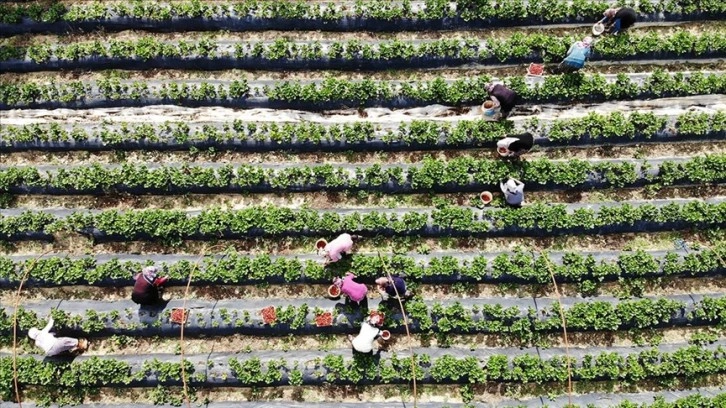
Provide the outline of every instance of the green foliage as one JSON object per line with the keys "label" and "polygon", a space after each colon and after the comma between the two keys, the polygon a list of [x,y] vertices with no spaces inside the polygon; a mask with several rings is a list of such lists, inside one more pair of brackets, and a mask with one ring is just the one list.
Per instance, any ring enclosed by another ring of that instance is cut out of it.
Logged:
{"label": "green foliage", "polygon": [[[204,81],[198,83],[174,82],[165,82],[159,85],[141,81],[131,83],[112,77],[100,80],[94,84],[71,80],[60,84],[25,81],[21,83],[7,82],[0,83],[0,102],[10,108],[21,107],[44,102],[71,103],[82,103],[88,99],[102,97],[109,101],[125,99],[137,101],[142,98],[159,98],[166,102],[198,104],[202,101],[235,101],[253,95],[268,97],[270,102],[287,103],[305,103],[317,106],[333,103],[359,106],[374,105],[402,98],[417,104],[441,104],[455,106],[478,104],[487,97],[485,84],[493,79],[486,75],[448,82],[441,77],[431,80],[400,83],[370,80],[352,81],[329,77],[317,83],[305,83],[297,81],[276,82],[271,86],[266,85],[259,89],[250,89],[246,79],[236,80],[228,84],[217,84]],[[716,94],[726,92],[726,75],[720,73],[706,74],[698,72],[687,75],[657,69],[643,82],[620,75],[616,82],[608,82],[603,74],[587,75],[580,73],[546,76],[544,80],[532,86],[527,84],[524,77],[510,77],[504,79],[504,83],[518,94],[523,103],[539,103],[551,101],[565,101],[569,102],[615,100],[649,97],[672,97],[692,95]]]}

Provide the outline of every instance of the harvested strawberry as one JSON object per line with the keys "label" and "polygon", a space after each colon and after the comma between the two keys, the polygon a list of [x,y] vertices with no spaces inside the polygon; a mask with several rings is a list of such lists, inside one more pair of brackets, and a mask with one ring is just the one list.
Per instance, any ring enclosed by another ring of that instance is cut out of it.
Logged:
{"label": "harvested strawberry", "polygon": [[185,322],[186,322],[188,315],[188,310],[182,309],[184,308],[174,308],[171,313],[170,320],[174,323],[181,324]]}
{"label": "harvested strawberry", "polygon": [[316,326],[321,327],[331,326],[333,322],[333,317],[331,312],[325,312],[315,317]]}
{"label": "harvested strawberry", "polygon": [[275,322],[277,318],[275,309],[273,306],[264,307],[261,311],[262,318],[265,324],[271,324]]}

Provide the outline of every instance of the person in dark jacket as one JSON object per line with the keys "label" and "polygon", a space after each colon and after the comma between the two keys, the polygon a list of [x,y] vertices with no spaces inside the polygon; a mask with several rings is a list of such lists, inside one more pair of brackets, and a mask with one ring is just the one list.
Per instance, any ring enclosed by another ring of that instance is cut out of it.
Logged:
{"label": "person in dark jacket", "polygon": [[494,103],[500,107],[500,112],[501,114],[500,119],[504,119],[509,116],[516,105],[518,96],[514,91],[501,84],[496,84],[488,83],[486,87],[489,97]]}
{"label": "person in dark jacket", "polygon": [[528,132],[520,135],[512,136],[501,139],[497,143],[497,150],[500,156],[507,157],[517,158],[531,150],[534,144],[534,136]]}
{"label": "person in dark jacket", "polygon": [[402,298],[407,297],[408,295],[406,287],[405,282],[402,278],[397,276],[393,276],[392,280],[387,277],[383,277],[376,279],[376,283],[378,287],[378,290],[384,301],[390,298],[394,298],[398,295]]}
{"label": "person in dark jacket", "polygon": [[627,7],[621,7],[619,8],[609,8],[603,13],[604,17],[599,23],[604,23],[607,32],[611,34],[616,34],[634,25],[637,21],[637,14],[634,9]]}
{"label": "person in dark jacket", "polygon": [[142,305],[153,305],[162,300],[160,293],[160,289],[168,279],[167,277],[159,277],[157,274],[158,270],[155,266],[144,267],[141,273],[134,276],[135,282],[131,298],[136,303]]}

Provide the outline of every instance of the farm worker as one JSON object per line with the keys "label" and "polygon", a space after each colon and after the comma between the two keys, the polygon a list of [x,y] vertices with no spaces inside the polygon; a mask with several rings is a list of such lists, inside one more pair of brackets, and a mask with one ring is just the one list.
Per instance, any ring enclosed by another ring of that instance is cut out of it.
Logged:
{"label": "farm worker", "polygon": [[352,344],[354,350],[361,353],[370,353],[373,351],[375,339],[380,336],[381,330],[376,327],[382,323],[381,319],[379,315],[374,315],[374,316],[366,318],[362,324],[359,334],[355,337],[349,335],[348,337]]}
{"label": "farm worker", "polygon": [[43,350],[46,356],[55,356],[67,352],[85,351],[88,345],[88,341],[84,339],[79,339],[67,337],[57,337],[49,331],[53,328],[54,321],[52,317],[50,317],[48,323],[41,331],[36,328],[31,328],[28,333],[28,336],[35,341],[35,345]]}
{"label": "farm worker", "polygon": [[500,108],[501,119],[507,118],[514,108],[516,104],[518,96],[514,91],[501,84],[496,84],[488,83],[486,87],[489,97],[494,103],[494,104]]}
{"label": "farm worker", "polygon": [[356,276],[348,271],[343,279],[339,278],[335,278],[333,281],[333,284],[340,288],[341,292],[354,302],[359,303],[366,298],[367,292],[368,290],[366,285],[354,281]]}
{"label": "farm worker", "polygon": [[565,58],[559,66],[559,70],[562,72],[574,72],[584,67],[586,59],[590,57],[592,50],[593,38],[588,36],[581,41],[574,42],[569,49]]}
{"label": "farm worker", "polygon": [[528,132],[521,135],[507,137],[502,139],[497,142],[497,150],[500,155],[507,157],[518,157],[528,152],[534,146],[534,136]]}
{"label": "farm worker", "polygon": [[168,277],[159,277],[157,274],[158,268],[151,266],[143,268],[142,272],[134,276],[135,282],[132,294],[132,300],[136,303],[142,305],[151,305],[155,304],[161,300],[160,289],[168,279]]}
{"label": "farm worker", "polygon": [[634,9],[627,7],[622,7],[618,8],[608,8],[603,14],[605,17],[598,22],[603,23],[606,27],[607,32],[611,34],[616,34],[621,31],[625,30],[635,24],[637,20],[637,14]]}
{"label": "farm worker", "polygon": [[323,249],[324,256],[326,260],[325,265],[338,261],[342,258],[342,254],[348,254],[352,251],[354,240],[358,239],[358,236],[353,236],[347,233],[343,233],[335,239],[327,244]]}
{"label": "farm worker", "polygon": [[506,183],[500,183],[500,187],[505,197],[506,203],[512,206],[516,207],[520,207],[524,200],[523,189],[524,191],[524,183],[518,180],[510,177]]}
{"label": "farm worker", "polygon": [[407,294],[405,282],[401,277],[396,276],[392,276],[392,280],[387,277],[381,277],[375,280],[378,287],[378,290],[383,300],[387,300],[389,298],[394,298],[398,295],[402,298],[406,296]]}

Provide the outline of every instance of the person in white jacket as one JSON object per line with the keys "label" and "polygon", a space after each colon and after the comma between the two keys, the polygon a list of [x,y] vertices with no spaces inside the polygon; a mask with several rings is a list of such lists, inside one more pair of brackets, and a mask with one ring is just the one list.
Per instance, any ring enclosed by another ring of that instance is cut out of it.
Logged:
{"label": "person in white jacket", "polygon": [[55,356],[66,352],[85,351],[87,348],[88,342],[84,339],[78,339],[67,337],[57,337],[49,331],[53,328],[54,321],[52,317],[50,317],[48,323],[41,331],[36,328],[31,328],[28,333],[28,336],[35,341],[35,345],[43,350],[46,356]]}
{"label": "person in white jacket", "polygon": [[507,182],[500,183],[500,187],[505,197],[506,203],[512,206],[516,207],[520,207],[524,201],[524,197],[523,192],[525,184],[518,180],[513,178],[509,178]]}
{"label": "person in white jacket", "polygon": [[381,323],[380,316],[376,315],[375,316],[366,318],[362,324],[359,334],[355,337],[349,335],[348,337],[352,344],[354,350],[361,353],[371,353],[373,350],[375,341],[381,334],[381,330],[375,326],[379,325]]}

